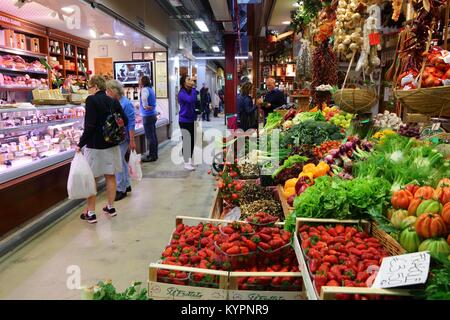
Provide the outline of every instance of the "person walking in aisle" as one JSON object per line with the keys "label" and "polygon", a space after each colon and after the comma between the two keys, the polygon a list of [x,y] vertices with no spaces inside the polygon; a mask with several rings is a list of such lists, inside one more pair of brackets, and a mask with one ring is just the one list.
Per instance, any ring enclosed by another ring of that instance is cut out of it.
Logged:
{"label": "person walking in aisle", "polygon": [[211,100],[211,96],[209,92],[209,90],[204,84],[204,86],[201,90],[200,96],[201,98],[202,118],[203,121],[210,121],[210,114],[211,110],[210,108]]}
{"label": "person walking in aisle", "polygon": [[149,148],[148,156],[143,156],[142,161],[145,162],[153,162],[158,160],[158,142],[156,130],[157,115],[156,104],[156,99],[155,92],[151,85],[150,79],[147,75],[140,78],[139,85],[141,90],[140,95],[140,112],[143,120],[143,124],[146,138],[148,143],[148,150]]}
{"label": "person walking in aisle", "polygon": [[117,189],[115,201],[119,201],[126,197],[128,192],[131,192],[131,186],[128,168],[128,163],[126,159],[126,154],[128,150],[132,151],[136,149],[135,138],[134,140],[135,130],[135,114],[134,107],[130,100],[126,98],[123,85],[118,80],[109,80],[106,85],[106,91],[109,96],[119,101],[125,114],[128,119],[128,124],[126,132],[126,140],[120,144],[120,148],[122,161],[122,171],[116,174]]}
{"label": "person walking in aisle", "polygon": [[[114,203],[116,192],[116,179],[115,174],[122,171],[122,164],[119,144],[112,142],[106,142],[104,128],[109,119],[112,114],[120,115],[123,120],[124,127],[128,125],[128,120],[119,102],[107,96],[106,91],[106,80],[101,76],[95,75],[89,80],[88,87],[90,96],[86,99],[85,108],[84,130],[77,148],[75,152],[80,152],[84,147],[84,154],[88,162],[97,181],[100,177],[104,176],[106,183],[107,205],[103,208],[103,212],[112,218],[117,214],[114,207]],[[97,222],[95,211],[96,203],[96,195],[87,198],[87,209],[81,214],[80,218],[92,224]]]}
{"label": "person walking in aisle", "polygon": [[178,96],[178,100],[180,108],[179,117],[179,125],[182,132],[183,146],[183,156],[185,165],[184,169],[191,171],[195,170],[192,161],[195,140],[194,136],[195,132],[195,123],[197,116],[195,111],[196,97],[197,93],[194,87],[194,83],[189,76],[185,75],[180,78],[180,90]]}
{"label": "person walking in aisle", "polygon": [[214,117],[216,117],[217,118],[220,111],[220,98],[217,92],[215,92],[214,95]]}
{"label": "person walking in aisle", "polygon": [[224,87],[223,87],[219,90],[218,94],[220,99],[219,110],[219,112],[222,113],[224,112],[224,104],[225,94]]}
{"label": "person walking in aisle", "polygon": [[253,100],[250,94],[253,86],[251,82],[245,82],[241,87],[240,93],[237,98],[237,112],[239,127],[241,129],[244,131],[251,129],[257,129],[258,125],[257,116],[257,106],[253,104]]}
{"label": "person walking in aisle", "polygon": [[[275,78],[268,78],[266,81],[266,87],[268,92],[266,94],[264,99],[265,105],[263,108],[265,118],[277,108],[281,107],[282,105],[286,104],[286,98],[283,92],[276,88],[275,83]],[[261,97],[257,102],[258,107],[263,105],[263,100]]]}

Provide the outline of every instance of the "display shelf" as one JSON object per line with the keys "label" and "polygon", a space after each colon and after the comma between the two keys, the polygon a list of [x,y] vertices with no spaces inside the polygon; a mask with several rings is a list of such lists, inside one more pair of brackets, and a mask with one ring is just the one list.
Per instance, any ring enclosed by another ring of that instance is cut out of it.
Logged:
{"label": "display shelf", "polygon": [[31,91],[35,89],[47,89],[49,88],[32,87],[14,86],[0,86],[0,91],[22,91],[26,92],[27,91]]}
{"label": "display shelf", "polygon": [[78,122],[81,119],[79,118],[72,119],[68,119],[58,120],[42,123],[30,125],[0,129],[0,134],[4,134],[16,131],[20,132],[23,131],[34,130],[45,127],[57,126],[58,125],[72,123]]}
{"label": "display shelf", "polygon": [[43,105],[28,107],[18,108],[14,108],[0,109],[0,113],[22,112],[30,111],[45,110],[46,110],[67,109],[84,107],[84,105],[80,105],[68,104],[67,105],[47,106]]}
{"label": "display shelf", "polygon": [[0,172],[0,184],[25,176],[32,173],[46,168],[61,162],[69,160],[74,157],[75,151],[73,150],[69,150],[67,151],[61,152],[50,157],[38,159],[28,163],[22,164],[15,166],[13,165],[10,169]]}
{"label": "display shelf", "polygon": [[12,48],[1,46],[0,47],[0,52],[3,52],[17,55],[30,57],[37,58],[46,58],[47,56],[47,54],[42,53],[38,53],[26,50]]}
{"label": "display shelf", "polygon": [[49,55],[57,57],[61,57],[62,55],[62,53],[57,53],[53,52],[52,54],[52,51]]}
{"label": "display shelf", "polygon": [[6,71],[7,72],[27,73],[31,74],[35,74],[44,75],[48,76],[48,73],[46,71],[28,70],[21,70],[17,69],[9,68],[0,67],[0,72]]}

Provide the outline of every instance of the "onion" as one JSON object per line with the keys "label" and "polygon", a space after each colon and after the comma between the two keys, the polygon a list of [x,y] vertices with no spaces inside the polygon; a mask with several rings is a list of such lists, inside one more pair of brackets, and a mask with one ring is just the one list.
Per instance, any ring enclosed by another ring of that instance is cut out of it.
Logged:
{"label": "onion", "polygon": [[354,143],[349,141],[345,143],[345,148],[346,146],[347,150],[353,149],[355,145],[354,144]]}
{"label": "onion", "polygon": [[346,145],[341,145],[339,149],[339,153],[342,155],[343,155],[345,154],[347,150]]}
{"label": "onion", "polygon": [[330,154],[331,155],[327,155],[324,159],[328,164],[330,164],[334,162],[334,157]]}
{"label": "onion", "polygon": [[338,156],[340,152],[339,149],[333,149],[328,153],[334,158]]}

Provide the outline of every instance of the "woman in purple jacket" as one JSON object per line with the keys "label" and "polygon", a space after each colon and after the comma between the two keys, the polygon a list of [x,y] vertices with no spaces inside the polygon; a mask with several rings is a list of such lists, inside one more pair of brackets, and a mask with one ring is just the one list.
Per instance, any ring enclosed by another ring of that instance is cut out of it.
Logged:
{"label": "woman in purple jacket", "polygon": [[194,146],[194,140],[195,123],[197,116],[195,109],[195,106],[197,98],[197,93],[194,87],[194,83],[190,76],[185,75],[180,78],[180,86],[181,88],[178,95],[178,100],[180,108],[179,115],[179,126],[182,131],[183,147],[183,156],[185,164],[184,169],[191,171],[195,170],[192,161]]}

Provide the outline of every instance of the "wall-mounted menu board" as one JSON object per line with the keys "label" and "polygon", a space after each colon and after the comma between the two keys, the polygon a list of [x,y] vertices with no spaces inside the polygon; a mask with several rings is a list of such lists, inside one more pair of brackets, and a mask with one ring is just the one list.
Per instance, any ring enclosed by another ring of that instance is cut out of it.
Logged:
{"label": "wall-mounted menu board", "polygon": [[168,98],[168,89],[167,66],[167,52],[156,52],[154,56],[155,58],[155,89],[157,98]]}

